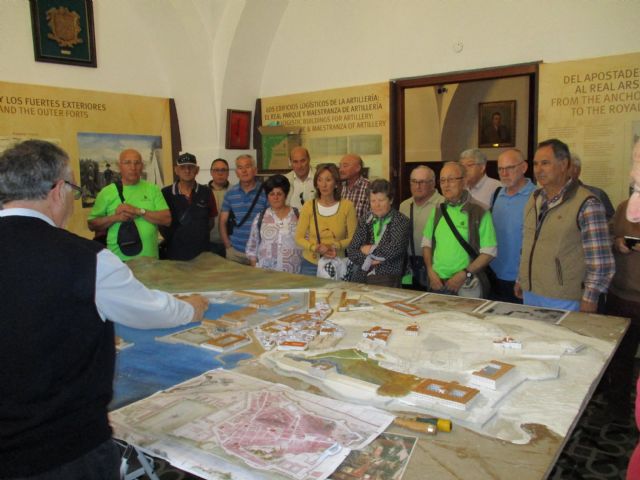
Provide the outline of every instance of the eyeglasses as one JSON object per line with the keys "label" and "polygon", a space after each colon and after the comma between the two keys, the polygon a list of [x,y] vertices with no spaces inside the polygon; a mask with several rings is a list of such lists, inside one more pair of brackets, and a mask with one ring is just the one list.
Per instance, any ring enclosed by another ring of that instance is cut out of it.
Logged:
{"label": "eyeglasses", "polygon": [[453,183],[460,180],[464,179],[466,177],[461,176],[459,177],[440,178],[440,183],[443,184]]}
{"label": "eyeglasses", "polygon": [[129,160],[125,160],[119,163],[124,166],[136,166],[134,167],[142,166],[143,164],[143,162],[138,160],[134,161]]}
{"label": "eyeglasses", "polygon": [[434,182],[434,180],[433,179],[427,180],[419,180],[411,179],[410,182],[412,185],[419,186],[425,186],[429,184]]}
{"label": "eyeglasses", "polygon": [[76,185],[69,181],[65,180],[64,183],[67,185],[72,189],[73,193],[73,197],[76,201],[77,200],[81,199],[83,195],[83,190],[80,186]]}
{"label": "eyeglasses", "polygon": [[515,168],[524,163],[524,161],[522,161],[514,165],[503,167],[498,167],[498,172],[505,173],[509,172],[513,172]]}
{"label": "eyeglasses", "polygon": [[[82,198],[84,193],[83,189],[79,186],[69,181],[65,180],[64,179],[64,183],[70,187],[72,189],[73,193],[73,199],[78,200]],[[57,184],[57,181],[56,183],[52,185],[51,189],[55,188]]]}
{"label": "eyeglasses", "polygon": [[229,172],[229,168],[213,168],[209,170],[214,173],[225,173]]}

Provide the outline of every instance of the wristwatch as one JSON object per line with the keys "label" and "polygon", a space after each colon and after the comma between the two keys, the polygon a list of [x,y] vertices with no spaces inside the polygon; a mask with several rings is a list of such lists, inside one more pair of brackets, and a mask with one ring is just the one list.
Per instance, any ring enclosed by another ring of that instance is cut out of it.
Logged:
{"label": "wristwatch", "polygon": [[472,273],[466,268],[465,267],[464,271],[466,274],[466,278],[469,279],[473,278],[473,273]]}
{"label": "wristwatch", "polygon": [[145,209],[144,208],[140,208],[139,210],[140,214],[140,216],[144,216],[147,213]]}

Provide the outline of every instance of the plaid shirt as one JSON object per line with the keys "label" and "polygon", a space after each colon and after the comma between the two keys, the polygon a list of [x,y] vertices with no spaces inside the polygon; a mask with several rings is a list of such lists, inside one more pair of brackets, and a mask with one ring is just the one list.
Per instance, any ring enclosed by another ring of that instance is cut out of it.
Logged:
{"label": "plaid shirt", "polygon": [[341,198],[348,199],[354,204],[358,220],[366,219],[370,210],[369,187],[369,181],[365,178],[361,176],[356,181],[350,189],[346,181],[342,182]]}
{"label": "plaid shirt", "polygon": [[[585,201],[578,213],[578,224],[581,234],[581,241],[584,253],[586,272],[584,280],[584,290],[582,300],[586,302],[597,303],[600,293],[606,293],[615,272],[615,262],[611,247],[611,239],[606,218],[605,208],[597,198],[593,197]],[[552,198],[547,200],[546,193],[543,188],[540,195],[542,202],[541,213],[561,201],[571,181],[562,188],[559,193]]]}

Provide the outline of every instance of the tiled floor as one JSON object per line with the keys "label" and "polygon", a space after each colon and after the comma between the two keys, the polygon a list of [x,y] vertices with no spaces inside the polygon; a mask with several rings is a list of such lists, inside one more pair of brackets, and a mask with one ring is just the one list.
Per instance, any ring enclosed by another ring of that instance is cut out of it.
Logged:
{"label": "tiled floor", "polygon": [[596,394],[588,405],[583,416],[575,429],[549,478],[553,480],[594,480],[625,479],[628,461],[638,441],[638,434],[633,413],[623,420],[611,418],[611,412],[603,398],[602,394]]}

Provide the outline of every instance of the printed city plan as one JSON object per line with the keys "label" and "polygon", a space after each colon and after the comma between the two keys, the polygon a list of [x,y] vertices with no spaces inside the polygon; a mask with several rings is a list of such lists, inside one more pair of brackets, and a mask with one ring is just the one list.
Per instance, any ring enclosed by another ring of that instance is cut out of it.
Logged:
{"label": "printed city plan", "polygon": [[222,478],[245,479],[265,478],[326,479],[341,463],[352,449],[361,449],[383,432],[393,419],[393,415],[372,407],[359,406],[295,390],[282,385],[274,384],[231,371],[213,370],[200,376],[111,413],[110,418],[115,436],[135,445],[152,454],[164,458],[177,467],[205,478]]}

